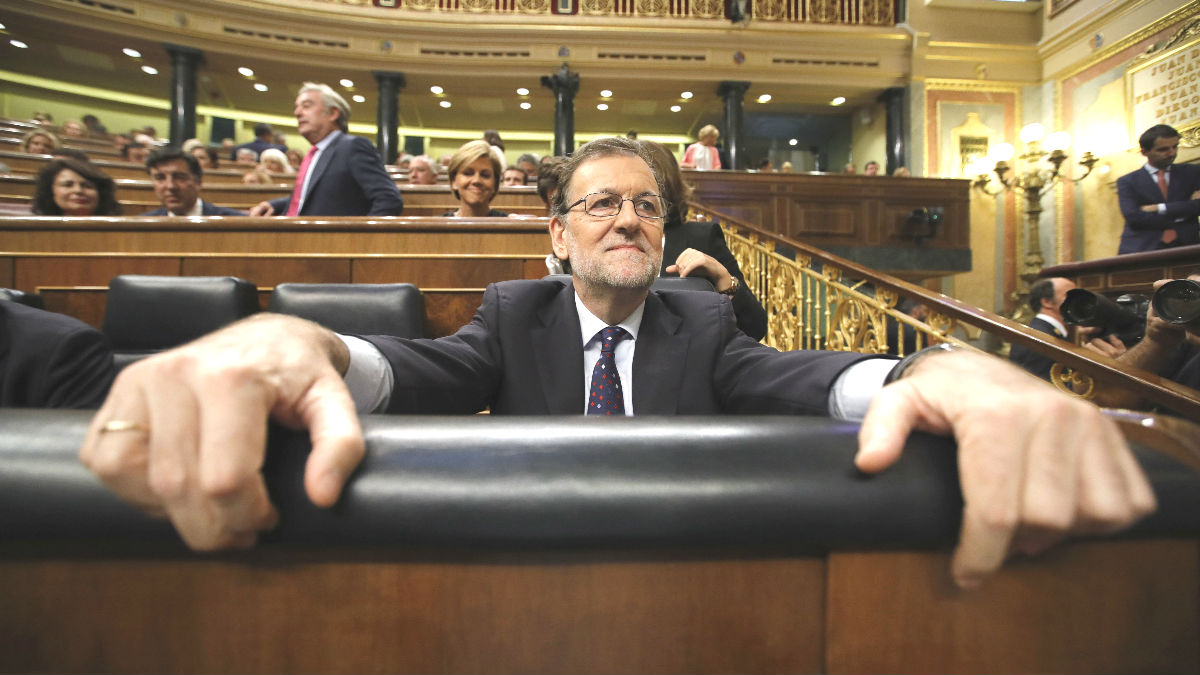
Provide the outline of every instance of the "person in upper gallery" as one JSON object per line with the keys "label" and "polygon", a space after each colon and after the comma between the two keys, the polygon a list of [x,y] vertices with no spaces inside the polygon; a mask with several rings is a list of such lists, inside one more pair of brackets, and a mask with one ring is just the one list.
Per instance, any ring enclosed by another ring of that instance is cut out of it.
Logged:
{"label": "person in upper gallery", "polygon": [[500,163],[502,167],[507,165],[507,160],[505,156],[505,145],[499,134],[496,130],[489,129],[484,131],[482,139],[489,143],[498,153]]}
{"label": "person in upper gallery", "polygon": [[86,163],[90,163],[91,160],[85,152],[76,148],[59,147],[52,150],[49,154],[53,157],[65,157],[74,159]]}
{"label": "person in upper gallery", "polygon": [[794,167],[791,161],[786,161],[781,164],[780,173],[789,174],[794,173]]}
{"label": "person in upper gallery", "polygon": [[94,114],[86,114],[80,118],[90,136],[96,137],[107,136],[107,129]]}
{"label": "person in upper gallery", "polygon": [[539,160],[537,156],[531,153],[525,153],[519,157],[516,166],[522,169],[528,178],[536,179],[538,175],[539,165]]}
{"label": "person in upper gallery", "polygon": [[298,123],[298,133],[313,145],[299,167],[292,195],[260,203],[249,210],[251,216],[289,215],[334,216],[394,216],[402,214],[403,202],[400,191],[388,174],[378,153],[368,140],[348,134],[350,107],[339,94],[327,85],[308,82],[301,87],[295,103],[294,113]]}
{"label": "person in upper gallery", "polygon": [[775,173],[772,162],[769,158],[765,158],[759,161],[757,168],[757,171],[761,173]]}
{"label": "person in upper gallery", "polygon": [[716,144],[720,134],[716,126],[709,124],[701,128],[697,135],[698,141],[688,146],[685,151],[684,157],[680,163],[683,168],[706,169],[722,169],[723,165]]}
{"label": "person in upper gallery", "polygon": [[528,176],[524,170],[518,166],[509,166],[504,170],[502,178],[502,185],[507,186],[521,186],[527,184]]}
{"label": "person in upper gallery", "polygon": [[248,185],[270,185],[276,183],[268,172],[259,167],[255,167],[242,175],[241,183]]}
{"label": "person in upper gallery", "polygon": [[8,299],[0,299],[0,408],[99,408],[107,395],[115,375],[112,351],[105,336],[95,329],[71,317],[27,306]]}
{"label": "person in upper gallery", "polygon": [[60,157],[51,161],[39,171],[35,183],[35,191],[31,210],[34,215],[76,216],[121,215],[121,209],[115,198],[115,186],[112,179],[92,164],[67,157]]}
{"label": "person in upper gallery", "polygon": [[269,148],[261,153],[259,157],[259,167],[273,174],[282,175],[295,175],[295,168],[290,165],[284,152],[274,148]]}
{"label": "person in upper gallery", "polygon": [[267,149],[276,149],[286,153],[287,149],[285,145],[275,144],[272,127],[268,124],[259,122],[255,124],[254,129],[255,140],[235,146],[230,153],[230,160],[238,161],[237,151],[246,148],[253,151],[256,159]]}
{"label": "person in upper gallery", "polygon": [[1150,127],[1139,138],[1141,153],[1148,160],[1142,167],[1117,179],[1118,200],[1125,223],[1117,254],[1144,252],[1200,243],[1200,164],[1175,164],[1181,135],[1172,127],[1160,124]]}
{"label": "person in upper gallery", "polygon": [[487,141],[478,140],[465,143],[451,158],[448,170],[448,177],[453,194],[459,202],[458,209],[442,214],[445,217],[507,217],[508,213],[491,208],[490,205],[498,190],[502,166],[497,155]]}
{"label": "person in upper gallery", "polygon": [[1069,535],[1114,532],[1156,510],[1155,494],[1115,424],[1093,405],[1043,385],[1003,360],[970,350],[925,349],[900,362],[885,356],[822,351],[778,352],[737,331],[729,302],[710,292],[652,290],[661,262],[662,223],[668,213],[659,182],[636,141],[606,137],[580,147],[564,165],[549,232],[555,252],[574,263],[571,279],[516,280],[489,285],[474,319],[454,335],[435,339],[341,336],[299,317],[260,313],[178,348],[137,362],[126,369],[88,428],[79,458],[116,495],[151,515],[169,518],[187,545],[198,550],[251,546],[280,520],[262,475],[268,417],[308,431],[312,445],[302,478],[307,496],[317,507],[332,507],[366,452],[358,412],[437,414],[582,415],[690,415],[745,414],[822,415],[861,423],[855,468],[871,474],[884,471],[898,460],[912,430],[955,436],[963,513],[951,572],[961,587],[977,587],[1012,554],[1036,554]]}
{"label": "person in upper gallery", "polygon": [[246,216],[244,211],[215,205],[201,199],[203,171],[198,161],[192,156],[173,146],[165,146],[152,152],[146,163],[146,167],[154,186],[155,193],[162,203],[163,207],[143,214],[149,216]]}
{"label": "person in upper gallery", "polygon": [[409,184],[414,185],[435,185],[438,181],[438,174],[432,159],[427,155],[420,155],[411,158],[409,165]]}
{"label": "person in upper gallery", "polygon": [[855,165],[852,163],[848,163],[844,166],[843,173],[847,175],[854,175],[857,173]]}
{"label": "person in upper gallery", "polygon": [[234,156],[234,160],[236,164],[247,166],[256,166],[258,163],[258,155],[253,149],[242,147],[235,149]]}
{"label": "person in upper gallery", "polygon": [[[1069,337],[1060,308],[1068,292],[1076,287],[1075,283],[1061,276],[1039,280],[1030,287],[1028,304],[1035,316],[1028,325],[1032,328],[1064,340]],[[1048,382],[1054,360],[1015,342],[1010,348],[1009,360]]]}
{"label": "person in upper gallery", "polygon": [[149,155],[150,150],[148,145],[139,141],[131,141],[123,146],[121,150],[121,154],[124,161],[139,164],[144,164]]}
{"label": "person in upper gallery", "polygon": [[879,163],[873,160],[869,160],[864,166],[864,175],[869,176],[878,176],[880,173],[880,167]]}
{"label": "person in upper gallery", "polygon": [[761,340],[767,334],[767,314],[759,301],[746,283],[745,278],[727,244],[721,226],[715,222],[685,222],[688,210],[687,203],[693,188],[685,183],[674,155],[665,146],[649,140],[640,142],[662,186],[662,196],[669,206],[663,226],[664,232],[663,255],[661,273],[666,276],[699,276],[709,279],[717,292],[730,298],[736,318],[737,327],[755,340]]}
{"label": "person in upper gallery", "polygon": [[61,143],[53,133],[43,129],[33,129],[23,135],[20,145],[21,151],[29,154],[48,155],[54,150],[60,147]]}
{"label": "person in upper gallery", "polygon": [[61,128],[61,132],[64,137],[82,138],[87,136],[85,127],[78,121],[71,120],[64,123]]}

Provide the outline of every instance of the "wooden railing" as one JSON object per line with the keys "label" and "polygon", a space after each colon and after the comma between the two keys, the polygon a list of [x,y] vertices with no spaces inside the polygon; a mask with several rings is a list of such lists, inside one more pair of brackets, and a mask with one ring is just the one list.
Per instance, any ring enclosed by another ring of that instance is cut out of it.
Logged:
{"label": "wooden railing", "polygon": [[1169,249],[1116,256],[1081,262],[1074,262],[1042,268],[1041,274],[1042,278],[1061,277],[1070,279],[1079,287],[1113,297],[1126,293],[1152,294],[1154,282],[1161,279],[1179,279],[1200,271],[1200,244]]}

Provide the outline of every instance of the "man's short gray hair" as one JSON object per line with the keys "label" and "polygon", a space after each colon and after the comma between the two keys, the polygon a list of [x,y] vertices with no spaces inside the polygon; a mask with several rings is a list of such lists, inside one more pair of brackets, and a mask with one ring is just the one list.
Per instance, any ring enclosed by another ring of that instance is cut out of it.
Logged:
{"label": "man's short gray hair", "polygon": [[336,109],[340,113],[337,120],[340,130],[347,133],[350,115],[350,107],[344,98],[329,86],[322,83],[305,82],[299,91],[299,96],[309,91],[317,91],[321,93],[323,104],[326,110]]}
{"label": "man's short gray hair", "polygon": [[594,139],[578,149],[556,169],[559,177],[557,191],[554,196],[552,215],[565,219],[573,175],[581,165],[590,160],[606,157],[627,155],[638,157],[645,161],[654,177],[659,195],[663,193],[662,180],[646,151],[638,141],[620,137]]}

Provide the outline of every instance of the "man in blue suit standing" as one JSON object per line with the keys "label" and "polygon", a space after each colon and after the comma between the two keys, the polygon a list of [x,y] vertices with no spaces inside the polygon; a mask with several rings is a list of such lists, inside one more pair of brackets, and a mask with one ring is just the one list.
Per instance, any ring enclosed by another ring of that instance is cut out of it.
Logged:
{"label": "man in blue suit standing", "polygon": [[399,216],[404,205],[399,190],[387,173],[373,145],[368,140],[348,134],[349,106],[341,96],[324,84],[304,83],[296,100],[294,113],[298,123],[298,132],[313,145],[299,169],[294,190],[291,196],[262,202],[250,209],[250,216],[293,215],[344,216]]}
{"label": "man in blue suit standing", "polygon": [[1117,180],[1119,205],[1126,222],[1117,254],[1142,252],[1200,243],[1200,166],[1188,164],[1174,165],[1181,136],[1172,126],[1156,125],[1143,132],[1139,140],[1142,154],[1147,158],[1147,164]]}

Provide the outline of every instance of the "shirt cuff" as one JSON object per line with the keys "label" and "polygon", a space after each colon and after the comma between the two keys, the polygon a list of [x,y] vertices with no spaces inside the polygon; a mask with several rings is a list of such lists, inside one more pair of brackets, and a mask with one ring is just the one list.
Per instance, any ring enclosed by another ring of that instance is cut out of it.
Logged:
{"label": "shirt cuff", "polygon": [[830,416],[836,419],[850,421],[860,421],[864,418],[872,400],[882,388],[886,377],[899,362],[895,360],[878,358],[862,361],[854,364],[843,370],[833,384],[829,398],[828,407]]}
{"label": "shirt cuff", "polygon": [[1160,215],[1164,215],[1167,210],[1167,205],[1164,203],[1157,203],[1157,213]]}
{"label": "shirt cuff", "polygon": [[367,414],[386,410],[394,385],[393,373],[390,365],[381,352],[371,343],[360,338],[340,335],[338,336],[346,346],[350,355],[348,368],[344,376],[344,381],[360,414]]}

